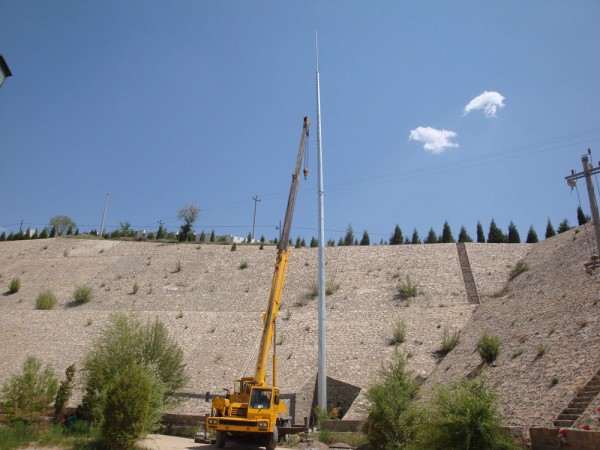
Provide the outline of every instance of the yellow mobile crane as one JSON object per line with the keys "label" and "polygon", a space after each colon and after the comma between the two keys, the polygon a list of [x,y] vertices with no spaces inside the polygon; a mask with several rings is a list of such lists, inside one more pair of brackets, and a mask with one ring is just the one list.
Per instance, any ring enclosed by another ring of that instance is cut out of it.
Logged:
{"label": "yellow mobile crane", "polygon": [[[287,407],[281,400],[279,390],[276,386],[276,356],[273,352],[272,370],[273,376],[272,385],[267,385],[266,376],[268,358],[275,332],[275,321],[278,313],[290,250],[288,246],[293,213],[299,181],[301,163],[307,140],[310,122],[305,116],[295,169],[292,180],[284,222],[278,247],[274,272],[266,312],[263,313],[263,328],[253,377],[243,377],[235,381],[233,393],[226,390],[226,396],[213,398],[211,413],[206,419],[206,430],[216,432],[216,446],[221,448],[225,446],[228,434],[246,437],[257,437],[270,450],[275,449],[279,438],[279,427],[290,426],[290,419],[284,416],[287,412]],[[305,179],[309,171],[305,167],[304,172]]]}

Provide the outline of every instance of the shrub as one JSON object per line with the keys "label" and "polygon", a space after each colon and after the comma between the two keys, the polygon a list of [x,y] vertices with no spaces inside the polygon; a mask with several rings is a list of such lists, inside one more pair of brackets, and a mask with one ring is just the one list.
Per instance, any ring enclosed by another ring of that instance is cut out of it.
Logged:
{"label": "shrub", "polygon": [[132,287],[132,292],[130,292],[134,295],[138,292],[139,288],[139,285],[135,282]]}
{"label": "shrub", "polygon": [[64,407],[67,403],[71,395],[73,387],[73,380],[75,373],[75,365],[71,365],[66,368],[65,374],[66,379],[61,382],[56,395],[54,405],[54,412],[56,418],[63,413]]}
{"label": "shrub", "polygon": [[231,247],[231,251],[236,251],[237,249],[237,244],[234,242]]}
{"label": "shrub", "polygon": [[178,260],[176,264],[175,271],[175,273],[177,273],[181,271],[182,269],[182,265],[180,260]]}
{"label": "shrub", "polygon": [[50,366],[46,366],[42,371],[42,363],[33,356],[29,356],[26,360],[23,366],[23,372],[19,375],[14,375],[2,386],[0,406],[7,411],[11,418],[21,420],[26,422],[30,422],[40,415],[47,412],[50,408],[58,388],[58,383],[54,371]]}
{"label": "shrub", "polygon": [[42,292],[37,296],[36,301],[36,309],[41,310],[48,310],[52,309],[56,306],[57,300],[55,295],[51,291],[47,290]]}
{"label": "shrub", "polygon": [[547,349],[547,345],[545,344],[538,344],[537,347],[537,351],[535,359],[537,360],[538,359],[543,357],[546,353]]}
{"label": "shrub", "polygon": [[461,380],[448,387],[439,384],[434,395],[429,402],[422,421],[419,425],[415,440],[416,448],[455,449],[477,450],[482,449],[511,449],[516,447],[512,439],[504,434],[501,429],[501,419],[498,409],[497,395],[486,384],[478,380]]}
{"label": "shrub", "polygon": [[459,342],[459,335],[458,331],[453,331],[451,335],[448,328],[444,328],[442,337],[441,346],[437,353],[442,356],[446,356]]}
{"label": "shrub", "polygon": [[144,435],[145,429],[150,412],[152,387],[149,379],[142,368],[133,363],[124,368],[108,388],[103,413],[104,420],[102,426],[102,439],[108,448],[117,449],[129,449]]}
{"label": "shrub", "polygon": [[134,363],[154,373],[153,390],[152,410],[157,422],[162,414],[162,411],[174,401],[177,390],[181,388],[187,380],[182,350],[168,333],[163,323],[157,319],[153,322],[143,323],[120,313],[111,317],[110,321],[100,337],[94,342],[83,363],[84,383],[84,394],[83,403],[84,411],[88,418],[95,420],[100,418],[104,405],[106,387],[114,381],[116,375],[122,372],[125,368]]}
{"label": "shrub", "polygon": [[501,347],[500,341],[497,337],[489,335],[486,331],[479,340],[476,347],[477,351],[482,359],[485,363],[490,364],[496,360],[500,353]]}
{"label": "shrub", "polygon": [[406,368],[406,358],[397,351],[391,362],[380,369],[378,379],[368,389],[367,393],[369,418],[366,429],[370,448],[382,448],[387,449],[400,448],[414,437],[414,426],[418,413],[413,405],[413,401],[417,393],[419,384]]}
{"label": "shrub", "polygon": [[247,261],[242,261],[239,266],[240,271],[241,270],[245,269],[249,267],[249,265]]}
{"label": "shrub", "polygon": [[390,345],[398,345],[404,342],[406,337],[406,330],[405,323],[403,319],[399,318],[395,320],[394,327],[393,336],[390,342]]}
{"label": "shrub", "polygon": [[418,293],[418,289],[416,284],[410,278],[408,274],[405,281],[397,284],[397,289],[399,296],[403,299],[408,299],[414,297],[416,297]]}
{"label": "shrub", "polygon": [[79,304],[83,304],[88,303],[93,297],[92,293],[92,289],[88,286],[82,285],[81,286],[77,286],[74,292],[73,296],[75,303]]}
{"label": "shrub", "polygon": [[522,273],[526,272],[529,268],[528,264],[524,261],[520,261],[518,262],[517,262],[509,277],[511,281],[512,280]]}
{"label": "shrub", "polygon": [[21,286],[21,282],[19,278],[17,277],[13,277],[9,284],[9,293],[12,294],[17,293],[20,289]]}

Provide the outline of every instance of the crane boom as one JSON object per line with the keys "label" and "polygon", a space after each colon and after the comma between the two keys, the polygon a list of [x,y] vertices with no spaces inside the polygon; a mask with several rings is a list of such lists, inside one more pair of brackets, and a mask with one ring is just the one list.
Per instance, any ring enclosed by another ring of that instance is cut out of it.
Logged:
{"label": "crane boom", "polygon": [[310,123],[307,117],[304,117],[304,122],[295,169],[293,174],[285,217],[282,229],[281,239],[278,245],[277,257],[265,316],[254,376],[254,379],[258,385],[264,385],[266,382],[267,363],[269,351],[272,344],[275,320],[277,316],[286,272],[289,255],[289,238],[295,203],[299,182],[302,159],[307,140]]}

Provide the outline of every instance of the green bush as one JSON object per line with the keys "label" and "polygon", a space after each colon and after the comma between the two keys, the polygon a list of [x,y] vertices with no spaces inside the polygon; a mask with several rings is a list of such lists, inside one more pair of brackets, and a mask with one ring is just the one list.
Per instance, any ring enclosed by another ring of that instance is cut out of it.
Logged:
{"label": "green bush", "polygon": [[370,448],[383,449],[401,448],[414,438],[414,426],[419,414],[414,406],[413,401],[417,394],[419,385],[411,373],[406,368],[406,358],[397,351],[392,362],[380,369],[378,380],[370,386],[367,392],[369,418],[366,428]]}
{"label": "green bush", "polygon": [[63,413],[64,407],[67,403],[71,395],[73,388],[73,380],[75,373],[75,365],[71,365],[66,368],[65,374],[65,379],[61,382],[57,392],[54,404],[54,412],[56,418]]}
{"label": "green bush", "polygon": [[477,351],[482,359],[485,363],[490,364],[496,360],[500,353],[501,349],[501,345],[499,340],[497,337],[489,335],[486,331],[479,340],[476,346]]}
{"label": "green bush", "polygon": [[436,449],[495,450],[516,448],[515,442],[501,431],[501,417],[498,411],[498,403],[496,394],[485,384],[478,380],[461,380],[449,386],[438,385],[434,395],[426,406],[426,411],[418,425],[413,448]]}
{"label": "green bush", "polygon": [[36,309],[41,310],[48,310],[53,309],[56,305],[57,301],[56,296],[49,290],[47,290],[42,292],[37,296],[36,301]]}
{"label": "green bush", "polygon": [[82,285],[81,286],[77,286],[74,292],[73,296],[75,303],[79,304],[83,304],[88,303],[93,297],[92,293],[92,289],[88,286]]}
{"label": "green bush", "polygon": [[183,352],[173,338],[169,336],[164,324],[157,319],[153,322],[143,323],[134,318],[130,318],[122,314],[115,314],[111,319],[99,338],[93,343],[91,349],[85,357],[82,370],[84,375],[84,393],[83,404],[85,415],[94,421],[101,418],[105,397],[106,387],[114,381],[115,376],[134,363],[145,369],[152,377],[153,392],[152,403],[153,423],[157,423],[165,409],[175,401],[176,393],[187,381],[183,359]]}
{"label": "green bush", "polygon": [[404,320],[400,318],[396,318],[394,325],[393,336],[390,341],[390,345],[398,345],[404,342],[406,338],[406,329]]}
{"label": "green bush", "polygon": [[134,295],[138,292],[139,288],[139,286],[137,282],[135,282],[132,287],[132,291],[131,294]]}
{"label": "green bush", "polygon": [[249,267],[249,263],[246,261],[242,261],[239,266],[240,271],[241,270],[245,269]]}
{"label": "green bush", "polygon": [[144,435],[148,418],[150,414],[152,385],[144,369],[133,363],[124,368],[120,374],[111,382],[108,388],[103,411],[102,438],[108,449],[130,449]]}
{"label": "green bush", "polygon": [[521,261],[517,262],[509,277],[510,280],[512,280],[521,274],[529,270],[529,268],[528,264],[524,261]]}
{"label": "green bush", "polygon": [[24,363],[22,374],[18,375],[14,375],[2,386],[0,401],[0,405],[8,414],[13,419],[21,420],[25,422],[31,422],[41,415],[45,413],[50,409],[58,388],[58,383],[54,371],[50,366],[46,366],[42,371],[42,363],[33,356],[29,356]]}
{"label": "green bush", "polygon": [[17,293],[20,289],[21,286],[21,282],[19,278],[17,277],[13,277],[9,284],[9,293],[12,294]]}
{"label": "green bush", "polygon": [[459,335],[458,331],[453,331],[452,334],[449,332],[448,328],[444,328],[442,337],[441,346],[437,353],[442,356],[446,356],[450,351],[454,349],[459,342]]}
{"label": "green bush", "polygon": [[408,274],[405,281],[398,283],[397,288],[398,293],[400,297],[405,300],[414,297],[418,296],[418,288],[416,284],[410,278]]}

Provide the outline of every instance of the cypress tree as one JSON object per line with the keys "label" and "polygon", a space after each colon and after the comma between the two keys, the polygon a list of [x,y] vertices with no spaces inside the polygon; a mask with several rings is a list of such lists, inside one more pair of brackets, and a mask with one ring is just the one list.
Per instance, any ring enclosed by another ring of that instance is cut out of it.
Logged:
{"label": "cypress tree", "polygon": [[266,240],[264,236],[265,235],[261,235],[260,240],[261,243],[265,243],[265,239]]}
{"label": "cypress tree", "polygon": [[511,221],[509,224],[508,229],[508,243],[520,243],[521,241],[520,236],[517,229],[515,224]]}
{"label": "cypress tree", "polygon": [[506,238],[505,236],[495,223],[494,219],[492,219],[489,230],[487,242],[490,243],[504,243],[506,242]]}
{"label": "cypress tree", "polygon": [[527,235],[527,238],[526,243],[538,243],[539,241],[537,234],[533,226],[534,225],[531,225]]}
{"label": "cypress tree", "polygon": [[50,233],[50,238],[52,238],[56,236],[57,232],[56,226],[53,226]]}
{"label": "cypress tree", "polygon": [[203,243],[206,241],[206,236],[204,230],[202,230],[202,232],[200,234],[199,241]]}
{"label": "cypress tree", "polygon": [[426,244],[433,244],[438,243],[438,238],[433,228],[430,228],[427,237],[424,242]]}
{"label": "cypress tree", "polygon": [[559,225],[557,231],[559,234],[567,231],[571,229],[570,225],[569,224],[568,219],[565,218]]}
{"label": "cypress tree", "polygon": [[310,243],[310,247],[313,248],[318,247],[318,240],[313,236],[311,239]]}
{"label": "cypress tree", "polygon": [[337,245],[340,246],[344,246],[344,240],[341,236],[340,238]]}
{"label": "cypress tree", "polygon": [[403,244],[403,240],[404,241],[401,229],[398,224],[397,224],[394,231],[391,236],[390,239],[389,244],[392,245],[399,245]]}
{"label": "cypress tree", "polygon": [[404,240],[404,244],[406,245],[410,245],[411,243],[411,241],[407,235]]}
{"label": "cypress tree", "polygon": [[465,227],[463,226],[462,225],[459,234],[458,242],[466,243],[467,242],[473,242],[472,238],[469,236],[467,231]]}
{"label": "cypress tree", "polygon": [[590,222],[590,217],[584,214],[583,210],[582,209],[580,205],[577,210],[578,225],[580,226]]}
{"label": "cypress tree", "polygon": [[550,217],[549,219],[548,217],[545,237],[547,239],[556,235],[556,233],[551,223]]}
{"label": "cypress tree", "polygon": [[418,232],[416,228],[415,227],[413,231],[411,243],[414,244],[421,244],[421,241],[419,237]]}
{"label": "cypress tree", "polygon": [[335,241],[333,239],[329,239],[327,242],[327,246],[330,247],[335,247]]}
{"label": "cypress tree", "polygon": [[344,244],[342,245],[350,246],[354,245],[355,241],[355,236],[354,238],[353,230],[351,225],[350,223],[347,229],[346,234],[344,238]]}
{"label": "cypress tree", "polygon": [[211,242],[215,242],[215,231],[213,230],[212,229],[209,240]]}
{"label": "cypress tree", "polygon": [[369,246],[370,244],[370,239],[367,230],[364,230],[362,239],[361,240],[360,245],[365,246]]}
{"label": "cypress tree", "polygon": [[481,224],[478,220],[477,225],[477,243],[485,243],[485,237],[483,229]]}
{"label": "cypress tree", "polygon": [[455,241],[451,230],[449,225],[447,221],[445,221],[443,227],[443,229],[440,241],[442,243],[454,243]]}
{"label": "cypress tree", "polygon": [[300,243],[301,248],[302,247],[306,247],[306,243],[304,238],[303,237]]}
{"label": "cypress tree", "polygon": [[39,235],[40,240],[41,239],[45,239],[48,238],[48,232],[47,227],[44,227]]}

